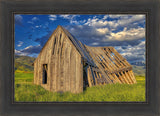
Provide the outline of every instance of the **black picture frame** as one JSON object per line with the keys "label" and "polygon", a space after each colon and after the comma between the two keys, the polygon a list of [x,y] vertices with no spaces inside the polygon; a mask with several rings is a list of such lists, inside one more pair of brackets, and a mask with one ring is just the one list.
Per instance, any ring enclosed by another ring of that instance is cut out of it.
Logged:
{"label": "black picture frame", "polygon": [[[88,115],[99,116],[104,115],[115,116],[119,115],[128,116],[137,116],[142,115],[149,116],[151,115],[156,116],[160,115],[160,103],[158,98],[160,97],[159,87],[160,83],[159,75],[160,73],[159,68],[159,64],[160,52],[158,44],[160,43],[159,39],[160,35],[159,23],[160,17],[160,10],[159,1],[145,0],[140,1],[136,0],[127,0],[123,1],[119,0],[108,1],[104,0],[94,0],[90,1],[80,0],[53,0],[55,1],[48,0],[42,1],[44,0],[19,0],[21,1],[13,0],[0,0],[0,15],[1,19],[0,24],[1,39],[0,40],[0,115],[4,116],[7,115],[17,115],[24,116],[33,115],[37,116],[60,115],[72,115],[77,116],[84,115],[82,116]],[[13,102],[13,98],[14,70],[14,22],[13,14],[18,13],[24,14],[26,13],[47,14],[51,13],[58,14],[107,14],[105,13],[114,14],[146,14],[146,38],[147,42],[146,47],[146,90],[147,102],[116,102],[92,103],[88,102],[82,103],[49,103],[17,103],[17,104]]]}

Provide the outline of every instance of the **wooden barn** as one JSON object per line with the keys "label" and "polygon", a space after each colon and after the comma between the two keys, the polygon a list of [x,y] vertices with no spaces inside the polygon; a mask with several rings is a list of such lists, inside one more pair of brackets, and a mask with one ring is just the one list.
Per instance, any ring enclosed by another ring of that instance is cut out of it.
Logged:
{"label": "wooden barn", "polygon": [[113,47],[91,47],[83,44],[67,31],[67,30],[60,26],[58,26],[46,43],[39,54],[34,63],[34,83],[41,86],[50,91],[57,92],[64,92],[68,91],[74,93],[78,93],[83,92],[84,88],[99,85],[107,84],[122,83],[131,84],[136,83],[136,80],[132,71],[132,66],[127,62],[125,58],[120,55]]}

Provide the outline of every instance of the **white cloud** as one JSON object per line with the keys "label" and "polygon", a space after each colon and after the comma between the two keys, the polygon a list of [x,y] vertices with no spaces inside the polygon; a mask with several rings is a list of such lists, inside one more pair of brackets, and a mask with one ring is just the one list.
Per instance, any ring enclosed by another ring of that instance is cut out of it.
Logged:
{"label": "white cloud", "polygon": [[40,45],[34,46],[30,45],[32,46],[29,46],[21,50],[16,50],[15,48],[15,53],[16,55],[27,56],[33,54],[38,54],[42,48]]}
{"label": "white cloud", "polygon": [[103,20],[107,19],[109,16],[110,15],[104,15]]}
{"label": "white cloud", "polygon": [[15,54],[18,55],[23,56],[27,56],[28,54],[29,53],[24,53],[19,50],[16,50],[15,48]]}
{"label": "white cloud", "polygon": [[103,27],[107,27],[110,28],[108,27],[115,28],[118,26],[118,25],[115,20],[111,21],[104,20],[103,18],[101,19],[95,17],[91,19],[90,17],[86,22],[85,25],[91,26],[97,28]]}
{"label": "white cloud", "polygon": [[119,18],[125,15],[121,15],[113,14],[112,15],[108,15],[109,18]]}
{"label": "white cloud", "polygon": [[53,21],[57,19],[57,16],[55,15],[49,15],[48,18],[49,16],[49,20]]}
{"label": "white cloud", "polygon": [[124,26],[134,22],[140,21],[145,19],[145,15],[139,15],[125,16],[126,15],[120,17],[120,20],[117,21],[117,22],[120,26]]}
{"label": "white cloud", "polygon": [[99,18],[92,18],[94,19],[89,18],[87,22],[86,21],[85,25],[92,26],[106,26],[107,25],[107,21],[98,19]]}
{"label": "white cloud", "polygon": [[90,44],[95,46],[98,45],[100,44],[98,42],[93,42],[95,43]]}
{"label": "white cloud", "polygon": [[132,62],[137,60],[142,61],[146,60],[145,59],[145,41],[141,41],[138,45],[134,46],[129,45],[124,47],[126,48],[124,50],[123,46],[120,46],[114,48],[119,52],[121,52],[119,53],[129,61]]}
{"label": "white cloud", "polygon": [[34,22],[38,21],[40,19],[36,17],[33,17],[30,22],[29,20],[27,23],[34,24]]}
{"label": "white cloud", "polygon": [[15,15],[15,20],[23,21],[21,20],[24,18],[20,15]]}
{"label": "white cloud", "polygon": [[[145,21],[145,15],[140,14],[138,15],[104,15],[104,17],[102,18],[98,18],[96,17],[90,18],[86,21],[85,25],[96,27],[107,27],[111,29],[117,29],[118,27],[129,26],[129,24],[132,28],[132,23],[136,24],[137,23],[144,23]],[[108,17],[114,19],[112,20],[106,20]],[[116,21],[115,19],[116,17]]]}
{"label": "white cloud", "polygon": [[71,17],[71,15],[61,15],[59,16],[65,19],[70,19]]}
{"label": "white cloud", "polygon": [[21,47],[23,43],[22,41],[18,41],[18,45],[16,46]]}
{"label": "white cloud", "polygon": [[39,28],[43,26],[41,25],[36,25],[35,28]]}
{"label": "white cloud", "polygon": [[95,29],[101,34],[105,34],[109,32],[109,29],[107,28],[97,28],[99,29]]}
{"label": "white cloud", "polygon": [[19,25],[23,25],[22,24],[23,17],[20,15],[15,15],[15,24]]}
{"label": "white cloud", "polygon": [[61,17],[65,19],[72,19],[80,16],[78,15],[59,15],[59,17]]}
{"label": "white cloud", "polygon": [[120,41],[126,41],[127,40],[128,41],[141,39],[145,38],[145,28],[140,27],[138,28],[132,28],[128,30],[126,29],[128,28],[124,28],[124,30],[116,33],[115,31],[115,33],[113,32],[110,33],[110,35],[106,35],[106,37],[105,41],[111,41],[115,40]]}
{"label": "white cloud", "polygon": [[34,17],[33,16],[32,21],[36,21],[40,19],[36,17]]}
{"label": "white cloud", "polygon": [[77,25],[81,23],[83,23],[87,20],[76,20],[77,17],[80,17],[80,15],[59,15],[60,18],[61,16],[61,18],[69,20],[71,24],[77,24]]}

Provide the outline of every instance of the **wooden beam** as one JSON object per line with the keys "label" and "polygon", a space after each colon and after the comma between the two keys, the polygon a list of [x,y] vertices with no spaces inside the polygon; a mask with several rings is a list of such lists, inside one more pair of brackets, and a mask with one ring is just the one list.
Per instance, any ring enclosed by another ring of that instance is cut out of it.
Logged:
{"label": "wooden beam", "polygon": [[[92,51],[93,49],[91,47],[87,47],[88,51],[90,51],[90,53],[89,54],[90,54],[95,63],[99,68],[101,72],[107,80],[110,83],[112,83],[112,82],[106,74],[106,73],[104,72],[103,67],[99,64],[97,57],[95,56],[95,53],[93,53],[93,51]],[[94,50],[95,50],[95,49]]]}
{"label": "wooden beam", "polygon": [[87,69],[87,74],[89,86],[90,87],[94,86],[93,85],[93,77],[91,72],[91,68],[90,65]]}

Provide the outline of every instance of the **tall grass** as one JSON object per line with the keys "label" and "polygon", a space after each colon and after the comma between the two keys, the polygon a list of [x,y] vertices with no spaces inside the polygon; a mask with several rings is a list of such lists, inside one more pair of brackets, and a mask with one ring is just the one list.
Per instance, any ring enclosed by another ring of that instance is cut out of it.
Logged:
{"label": "tall grass", "polygon": [[15,101],[28,102],[39,102],[43,101],[47,102],[58,101],[126,101],[124,102],[133,101],[145,101],[145,77],[140,76],[136,76],[137,84],[127,85],[129,84],[111,84],[98,86],[90,87],[89,89],[89,87],[82,93],[78,94],[74,94],[69,92],[61,93],[56,93],[50,92],[38,85],[34,85],[33,82],[33,73],[15,73]]}

